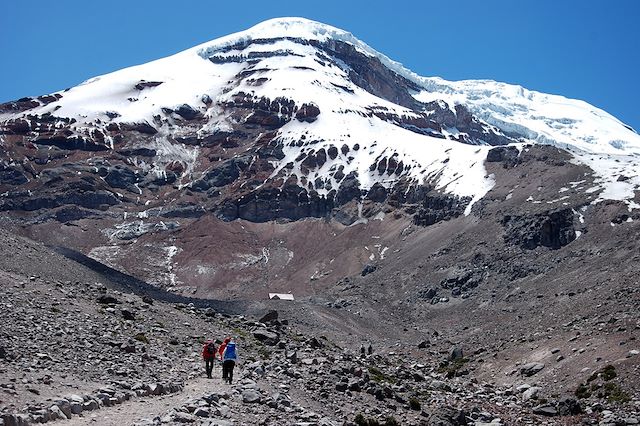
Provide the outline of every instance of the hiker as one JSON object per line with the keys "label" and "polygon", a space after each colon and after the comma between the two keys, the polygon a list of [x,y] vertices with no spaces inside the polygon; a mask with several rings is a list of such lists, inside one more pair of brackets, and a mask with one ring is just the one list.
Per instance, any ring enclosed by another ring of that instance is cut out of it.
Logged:
{"label": "hiker", "polygon": [[205,368],[207,376],[210,380],[212,377],[212,372],[217,351],[216,345],[213,340],[207,340],[204,344],[202,352],[202,356],[205,362]]}
{"label": "hiker", "polygon": [[231,339],[226,345],[222,355],[223,365],[223,380],[227,380],[229,384],[232,384],[233,376],[233,372],[237,358],[237,353],[236,344],[235,340]]}
{"label": "hiker", "polygon": [[363,359],[365,355],[365,348],[363,344],[361,344],[360,349],[360,354]]}
{"label": "hiker", "polygon": [[372,355],[373,351],[372,345],[370,343],[367,349],[367,353],[368,355]]}
{"label": "hiker", "polygon": [[[220,345],[218,350],[220,361],[223,362],[223,354],[225,349],[227,345],[231,340],[231,336],[227,336]],[[223,380],[227,379],[227,373],[225,369],[224,368],[222,369],[223,377],[222,375]]]}

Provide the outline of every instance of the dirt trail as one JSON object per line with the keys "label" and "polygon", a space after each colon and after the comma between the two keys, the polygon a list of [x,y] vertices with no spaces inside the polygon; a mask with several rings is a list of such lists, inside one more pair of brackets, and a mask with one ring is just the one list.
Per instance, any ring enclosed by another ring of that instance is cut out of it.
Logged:
{"label": "dirt trail", "polygon": [[182,392],[154,397],[146,397],[136,398],[115,406],[102,408],[92,412],[88,412],[81,416],[75,416],[70,420],[65,422],[65,425],[74,426],[97,424],[104,426],[123,426],[132,425],[144,419],[152,419],[158,416],[162,416],[172,409],[199,397],[216,392],[228,391],[230,386],[222,382],[221,378],[215,374],[220,372],[219,368],[214,374],[213,380],[202,377],[194,378],[186,382]]}

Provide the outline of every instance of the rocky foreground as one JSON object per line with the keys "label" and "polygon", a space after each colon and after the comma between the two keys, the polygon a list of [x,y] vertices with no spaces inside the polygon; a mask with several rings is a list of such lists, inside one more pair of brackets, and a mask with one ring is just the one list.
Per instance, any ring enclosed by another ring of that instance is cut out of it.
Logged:
{"label": "rocky foreground", "polygon": [[[638,424],[640,401],[620,386],[615,367],[603,367],[570,395],[550,395],[536,384],[536,375],[545,365],[533,363],[521,366],[519,385],[501,386],[475,378],[469,365],[476,362],[478,354],[466,353],[458,346],[444,353],[433,350],[429,341],[374,342],[371,354],[361,354],[358,347],[330,336],[304,333],[276,311],[267,312],[259,321],[190,304],[161,302],[145,295],[124,292],[110,280],[40,245],[2,231],[4,243],[0,274],[0,426],[40,423],[68,419],[70,424],[127,424],[146,425],[187,423],[209,425],[257,424],[272,425],[379,425],[586,424],[615,425]],[[217,366],[215,379],[205,380],[200,351],[204,338],[219,338],[229,334],[237,336],[241,358],[233,385],[222,384]]]}

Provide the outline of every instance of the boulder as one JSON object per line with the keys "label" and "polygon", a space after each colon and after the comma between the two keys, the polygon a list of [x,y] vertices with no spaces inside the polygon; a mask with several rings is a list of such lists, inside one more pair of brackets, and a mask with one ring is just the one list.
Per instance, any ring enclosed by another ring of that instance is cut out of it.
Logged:
{"label": "boulder", "polygon": [[199,407],[194,410],[193,414],[198,417],[202,417],[204,418],[209,417],[210,413],[211,412],[207,409],[202,407]]}
{"label": "boulder", "polygon": [[124,319],[127,320],[135,320],[135,313],[127,309],[123,309],[121,312]]}
{"label": "boulder", "polygon": [[461,410],[445,406],[437,408],[437,410],[430,415],[426,424],[431,425],[454,426],[465,426],[469,424],[467,420],[468,414],[466,411]]}
{"label": "boulder", "polygon": [[449,360],[455,361],[456,360],[460,360],[464,358],[464,356],[462,348],[458,346],[454,346],[450,351],[449,358]]}
{"label": "boulder", "polygon": [[558,415],[558,412],[554,406],[550,404],[544,404],[533,408],[533,413],[539,415],[547,416],[549,417]]}
{"label": "boulder", "polygon": [[120,302],[118,299],[113,296],[109,295],[102,295],[97,298],[97,302],[101,304],[119,304]]}
{"label": "boulder", "polygon": [[259,329],[253,332],[253,336],[258,340],[268,345],[272,346],[276,345],[279,341],[279,337],[276,333],[269,331],[265,329]]}
{"label": "boulder", "polygon": [[526,364],[520,368],[520,374],[527,376],[531,376],[536,374],[540,371],[545,367],[545,364],[537,362],[534,362]]}
{"label": "boulder", "polygon": [[196,418],[192,415],[191,414],[178,411],[172,417],[173,422],[178,423],[192,423],[196,422]]}
{"label": "boulder", "polygon": [[267,323],[278,320],[278,311],[276,310],[270,310],[269,312],[262,317],[259,321],[259,322],[263,323]]}
{"label": "boulder", "polygon": [[242,399],[243,403],[251,404],[255,403],[259,403],[261,402],[262,398],[261,394],[257,391],[253,389],[247,389],[242,392]]}
{"label": "boulder", "polygon": [[26,416],[17,414],[2,414],[0,417],[1,424],[4,426],[27,426],[29,423]]}
{"label": "boulder", "polygon": [[377,270],[377,266],[373,264],[366,264],[363,269],[361,273],[361,277],[362,275],[363,277],[372,273],[376,271]]}
{"label": "boulder", "polygon": [[566,399],[559,401],[556,407],[558,414],[562,416],[577,415],[583,412],[581,404],[576,399],[572,398],[566,398]]}
{"label": "boulder", "polygon": [[539,393],[541,389],[538,387],[532,386],[534,387],[530,387],[523,392],[522,395],[523,400],[527,401],[533,399],[537,399]]}
{"label": "boulder", "polygon": [[59,420],[57,419],[67,420],[68,418],[58,405],[53,405],[49,407],[49,411],[51,420]]}
{"label": "boulder", "polygon": [[348,388],[348,383],[346,382],[340,381],[335,384],[335,389],[340,392],[343,392],[347,390]]}

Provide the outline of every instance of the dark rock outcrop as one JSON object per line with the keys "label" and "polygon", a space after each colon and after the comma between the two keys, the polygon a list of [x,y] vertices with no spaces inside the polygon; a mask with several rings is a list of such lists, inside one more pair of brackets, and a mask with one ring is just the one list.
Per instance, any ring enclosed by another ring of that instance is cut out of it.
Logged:
{"label": "dark rock outcrop", "polygon": [[241,174],[249,165],[252,159],[252,155],[244,155],[244,156],[232,158],[222,163],[222,164],[208,172],[201,178],[192,183],[192,189],[196,191],[205,191],[211,188],[218,188],[230,184],[239,178]]}
{"label": "dark rock outcrop", "polygon": [[140,191],[134,186],[140,179],[138,174],[129,168],[121,165],[118,165],[109,169],[104,177],[105,182],[111,187],[125,189],[131,192],[137,193]]}
{"label": "dark rock outcrop", "polygon": [[335,197],[335,202],[337,206],[343,205],[353,200],[359,199],[362,195],[360,188],[360,183],[358,179],[357,172],[354,171],[345,176],[341,183],[340,188],[339,188]]}
{"label": "dark rock outcrop", "polygon": [[189,105],[187,104],[183,104],[178,107],[178,108],[174,110],[175,113],[181,117],[186,120],[193,120],[197,118],[201,117],[201,113]]}
{"label": "dark rock outcrop", "polygon": [[363,277],[372,273],[376,271],[377,270],[377,266],[374,264],[366,264],[363,269],[361,273],[361,277],[362,275]]}
{"label": "dark rock outcrop", "polygon": [[134,86],[138,90],[143,90],[147,88],[157,87],[158,86],[162,84],[163,84],[163,82],[155,81],[148,81],[142,80]]}
{"label": "dark rock outcrop", "polygon": [[320,109],[314,104],[309,104],[305,103],[299,108],[295,115],[296,119],[302,122],[306,122],[310,123],[315,121],[320,113]]}
{"label": "dark rock outcrop", "polygon": [[230,221],[239,218],[255,222],[265,222],[278,219],[284,219],[297,220],[308,217],[327,217],[331,212],[334,206],[331,200],[321,196],[316,191],[308,191],[295,185],[285,185],[282,189],[274,188],[262,188],[247,195],[237,200],[226,200],[217,208],[217,215],[224,220]]}
{"label": "dark rock outcrop", "polygon": [[21,185],[27,182],[28,180],[27,176],[23,172],[19,170],[17,166],[11,166],[0,163],[0,185],[5,185],[14,186]]}
{"label": "dark rock outcrop", "polygon": [[532,215],[508,215],[504,216],[501,222],[505,229],[504,240],[509,244],[518,245],[524,249],[534,249],[539,246],[543,246],[555,249],[561,248],[576,239],[576,234],[573,222],[574,214],[572,208],[565,208]]}
{"label": "dark rock outcrop", "polygon": [[466,206],[471,199],[467,197],[458,197],[453,195],[434,193],[428,193],[421,202],[418,210],[413,217],[414,224],[422,226],[429,226],[441,221],[445,221],[459,216],[463,214]]}
{"label": "dark rock outcrop", "polygon": [[519,163],[519,151],[517,147],[513,146],[509,146],[505,147],[497,147],[490,150],[487,154],[486,161],[489,162],[501,162],[505,168],[509,168],[513,167]]}

